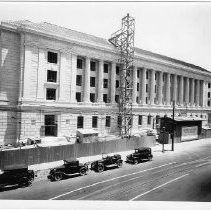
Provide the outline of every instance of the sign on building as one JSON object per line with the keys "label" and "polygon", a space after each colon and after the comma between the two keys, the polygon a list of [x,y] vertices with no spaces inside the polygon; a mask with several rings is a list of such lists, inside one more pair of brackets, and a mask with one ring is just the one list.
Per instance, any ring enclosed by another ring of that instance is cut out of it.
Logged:
{"label": "sign on building", "polygon": [[189,127],[182,127],[182,130],[181,141],[185,141],[194,139],[198,139],[198,126],[193,126]]}

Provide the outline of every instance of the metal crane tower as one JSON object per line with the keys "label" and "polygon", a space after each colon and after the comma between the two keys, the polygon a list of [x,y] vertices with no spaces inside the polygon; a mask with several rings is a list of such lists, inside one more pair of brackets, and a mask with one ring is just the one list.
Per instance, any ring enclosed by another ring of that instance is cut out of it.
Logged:
{"label": "metal crane tower", "polygon": [[120,76],[119,99],[119,120],[120,134],[122,138],[126,137],[130,137],[131,135],[133,117],[132,110],[132,90],[133,86],[132,75],[133,71],[134,49],[134,43],[135,23],[135,19],[133,18],[128,14],[122,20],[122,24],[121,29],[111,35],[111,38],[108,40],[119,50],[120,54],[120,60],[119,58],[120,67]]}

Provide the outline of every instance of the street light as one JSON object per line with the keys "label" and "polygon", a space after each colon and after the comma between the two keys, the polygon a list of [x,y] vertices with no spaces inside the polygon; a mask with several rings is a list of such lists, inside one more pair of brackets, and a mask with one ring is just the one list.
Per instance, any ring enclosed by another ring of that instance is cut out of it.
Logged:
{"label": "street light", "polygon": [[174,151],[174,134],[175,130],[174,132],[175,128],[174,122],[175,108],[175,101],[173,101],[173,127],[172,140],[172,151]]}

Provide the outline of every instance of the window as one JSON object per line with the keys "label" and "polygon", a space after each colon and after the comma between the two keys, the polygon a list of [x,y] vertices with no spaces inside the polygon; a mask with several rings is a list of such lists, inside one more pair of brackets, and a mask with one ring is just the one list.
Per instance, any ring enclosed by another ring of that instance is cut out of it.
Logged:
{"label": "window", "polygon": [[78,86],[82,86],[82,75],[77,75],[76,78],[76,85]]}
{"label": "window", "polygon": [[116,80],[116,88],[119,88],[119,80]]}
{"label": "window", "polygon": [[57,63],[58,57],[57,59],[58,55],[59,54],[52,52],[49,51],[48,54],[48,62],[51,63],[57,64]]}
{"label": "window", "polygon": [[163,81],[165,81],[165,74],[163,74]]}
{"label": "window", "polygon": [[115,102],[118,103],[119,103],[119,95],[115,95]]}
{"label": "window", "polygon": [[95,77],[90,77],[90,87],[95,87]]}
{"label": "window", "polygon": [[57,82],[57,72],[55,71],[48,70],[47,73],[47,82]]}
{"label": "window", "polygon": [[47,88],[46,91],[46,99],[49,100],[56,100],[56,89],[52,88]]}
{"label": "window", "polygon": [[148,84],[146,84],[146,92],[148,92]]}
{"label": "window", "polygon": [[83,67],[83,60],[78,58],[77,61],[77,67],[78,69],[82,69]]}
{"label": "window", "polygon": [[148,71],[146,71],[146,79],[148,79]]}
{"label": "window", "polygon": [[139,103],[139,97],[136,97],[136,103]]}
{"label": "window", "polygon": [[110,127],[111,116],[110,118],[110,116],[106,116],[106,125],[104,126],[109,127]]}
{"label": "window", "polygon": [[137,70],[137,76],[139,79],[140,75],[140,70]]}
{"label": "window", "polygon": [[84,117],[82,116],[78,116],[77,121],[77,128],[83,128]]}
{"label": "window", "polygon": [[137,91],[139,91],[139,83],[137,83]]}
{"label": "window", "polygon": [[155,92],[156,94],[157,87],[155,84]]}
{"label": "window", "polygon": [[76,92],[76,98],[77,102],[81,102],[81,92]]}
{"label": "window", "polygon": [[108,79],[104,79],[104,88],[108,88]]}
{"label": "window", "polygon": [[142,115],[139,115],[138,118],[138,125],[142,125]]}
{"label": "window", "polygon": [[151,124],[151,120],[152,116],[149,115],[147,118],[147,124],[150,125]]}
{"label": "window", "polygon": [[90,93],[90,101],[94,103],[95,101],[95,94],[94,93]]}
{"label": "window", "polygon": [[104,73],[108,73],[108,64],[104,64]]}
{"label": "window", "polygon": [[146,97],[146,104],[148,104],[148,97]]}
{"label": "window", "polygon": [[155,73],[155,80],[157,80],[157,73]]}
{"label": "window", "polygon": [[90,63],[90,67],[91,71],[95,71],[96,69],[96,62],[92,61]]}
{"label": "window", "polygon": [[45,136],[57,136],[57,131],[56,116],[54,115],[45,115]]}
{"label": "window", "polygon": [[103,100],[106,104],[107,102],[107,98],[108,100],[107,94],[103,94]]}
{"label": "window", "polygon": [[210,101],[208,101],[208,106],[210,106]]}
{"label": "window", "polygon": [[211,87],[211,83],[208,83],[208,88],[210,88]]}
{"label": "window", "polygon": [[118,126],[119,128],[122,124],[122,120],[121,116],[118,116],[117,121]]}
{"label": "window", "polygon": [[118,66],[116,66],[116,75],[119,75],[120,71],[120,67]]}
{"label": "window", "polygon": [[92,128],[97,128],[98,121],[98,117],[97,116],[93,116],[92,119]]}
{"label": "window", "polygon": [[210,98],[210,92],[208,92],[208,98]]}

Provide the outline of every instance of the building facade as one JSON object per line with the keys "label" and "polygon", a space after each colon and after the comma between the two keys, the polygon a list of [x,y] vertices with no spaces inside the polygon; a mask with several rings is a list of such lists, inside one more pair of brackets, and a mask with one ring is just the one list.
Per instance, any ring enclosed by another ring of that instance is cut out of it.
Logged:
{"label": "building facade", "polygon": [[[46,23],[33,23],[29,21],[18,21],[14,22],[2,22],[0,29],[0,59],[1,63],[0,76],[0,144],[14,144],[19,139],[49,136],[74,136],[78,128],[95,129],[103,136],[119,134],[118,123],[118,116],[119,78],[120,70],[118,62],[119,55],[114,46],[104,39]],[[184,115],[203,118],[203,124],[207,125],[209,121],[208,117],[211,112],[210,96],[211,72],[197,66],[164,56],[140,49],[135,48],[135,54],[133,74],[132,78],[133,82],[133,134],[145,128],[155,128],[159,121],[159,117],[172,115],[172,100],[176,105],[176,116]]]}

